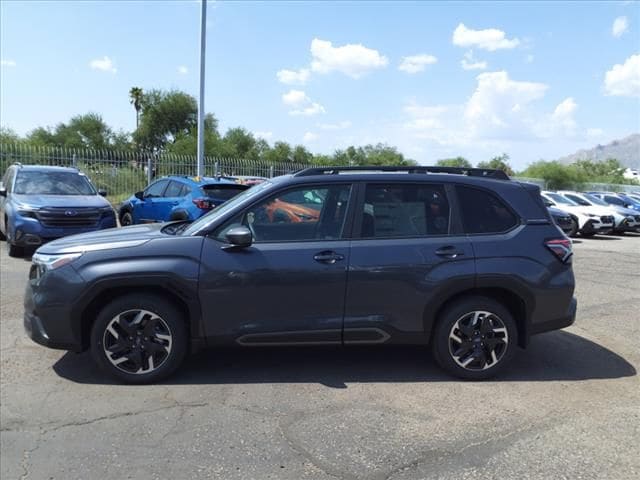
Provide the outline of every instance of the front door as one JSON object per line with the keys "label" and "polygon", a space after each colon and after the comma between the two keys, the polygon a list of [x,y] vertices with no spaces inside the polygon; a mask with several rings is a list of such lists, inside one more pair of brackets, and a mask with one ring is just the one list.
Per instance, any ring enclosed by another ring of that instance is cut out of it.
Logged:
{"label": "front door", "polygon": [[364,201],[357,208],[351,251],[343,337],[345,344],[398,342],[403,343],[422,343],[427,340],[430,327],[428,319],[436,312],[426,312],[427,305],[437,304],[440,298],[456,289],[460,291],[473,287],[475,274],[474,255],[471,243],[461,232],[459,221],[454,217],[447,190],[443,185],[426,183],[415,184],[398,182],[397,184],[369,184],[365,186]]}
{"label": "front door", "polygon": [[[351,243],[344,238],[348,222],[348,210],[352,189],[349,183],[342,184],[298,186],[273,195],[252,205],[220,227],[204,243],[201,261],[200,296],[206,333],[210,340],[226,341],[230,339],[242,345],[285,344],[340,344],[341,340],[347,272]],[[242,225],[252,230],[254,241],[252,246],[242,249],[225,249],[225,234],[229,229]]]}

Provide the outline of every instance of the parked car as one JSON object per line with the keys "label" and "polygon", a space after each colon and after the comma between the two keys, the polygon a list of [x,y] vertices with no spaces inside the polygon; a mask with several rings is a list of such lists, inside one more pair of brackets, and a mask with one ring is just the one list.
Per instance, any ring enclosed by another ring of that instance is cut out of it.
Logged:
{"label": "parked car", "polygon": [[572,218],[571,214],[565,211],[555,207],[551,206],[546,206],[549,212],[556,225],[568,236],[575,236],[578,230],[578,226],[577,221]]}
{"label": "parked car", "polygon": [[623,233],[627,231],[636,231],[640,225],[640,215],[636,221],[636,211],[622,207],[611,205],[596,197],[587,193],[576,192],[572,191],[559,191],[558,193],[583,206],[587,206],[607,209],[614,217],[614,223],[613,232],[618,233]]}
{"label": "parked car", "polygon": [[625,195],[634,200],[638,202],[640,202],[640,193],[625,193]]}
{"label": "parked car", "polygon": [[105,197],[107,192],[96,190],[87,176],[73,168],[13,164],[6,170],[0,185],[0,236],[7,241],[10,256],[22,256],[26,247],[35,247],[54,239],[69,235],[116,227],[116,213]]}
{"label": "parked car", "polygon": [[[292,345],[418,344],[430,348],[438,364],[450,373],[466,379],[485,379],[501,371],[512,359],[517,347],[526,347],[532,335],[572,325],[576,313],[571,241],[553,224],[535,185],[511,181],[502,171],[435,167],[333,167],[308,169],[257,184],[193,223],[149,224],[62,239],[43,246],[35,253],[25,296],[24,328],[33,340],[46,346],[76,351],[90,350],[95,361],[107,372],[124,382],[141,383],[157,381],[176,371],[188,352],[202,347],[228,344],[245,347]],[[274,201],[295,204],[301,198],[312,200],[319,215],[310,221],[276,221],[256,212],[267,211]]]}
{"label": "parked car", "polygon": [[137,192],[119,207],[119,218],[122,226],[142,223],[161,222],[180,220],[195,220],[249,187],[223,177],[219,178],[176,176],[168,176],[154,181],[143,191]]}
{"label": "parked car", "polygon": [[[629,209],[640,211],[640,201],[636,201],[633,199],[625,195],[620,193],[608,192],[588,192],[589,194],[601,199],[606,203],[612,205]],[[637,219],[640,220],[640,214]]]}
{"label": "parked car", "polygon": [[601,209],[597,207],[587,206],[581,205],[573,201],[558,193],[549,191],[542,191],[542,197],[544,202],[547,207],[555,207],[563,209],[570,213],[573,221],[572,232],[571,236],[575,236],[577,231],[583,236],[590,237],[596,234],[604,234],[609,233],[613,230],[614,224],[614,217],[610,211]]}

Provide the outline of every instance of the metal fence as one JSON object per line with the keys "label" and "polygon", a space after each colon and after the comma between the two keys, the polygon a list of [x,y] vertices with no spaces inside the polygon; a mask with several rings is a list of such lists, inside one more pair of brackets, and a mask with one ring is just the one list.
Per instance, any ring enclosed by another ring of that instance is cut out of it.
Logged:
{"label": "metal fence", "polygon": [[[195,176],[197,172],[197,156],[171,154],[167,153],[155,154],[140,152],[126,152],[27,146],[18,144],[0,144],[0,175],[13,163],[32,164],[55,166],[67,166],[77,168],[88,176],[97,188],[106,190],[110,201],[116,204],[143,188],[155,178],[167,175],[176,175]],[[271,177],[286,174],[312,165],[287,162],[268,163],[259,161],[230,158],[205,157],[204,168],[204,176],[252,176]]]}

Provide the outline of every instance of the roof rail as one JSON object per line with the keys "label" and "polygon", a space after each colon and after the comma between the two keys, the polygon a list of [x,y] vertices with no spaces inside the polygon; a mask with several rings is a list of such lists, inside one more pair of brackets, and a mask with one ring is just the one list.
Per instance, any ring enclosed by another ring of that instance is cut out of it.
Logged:
{"label": "roof rail", "polygon": [[510,180],[509,176],[502,170],[478,168],[451,167],[437,166],[339,166],[337,167],[316,167],[308,168],[295,172],[293,175],[297,177],[301,177],[321,175],[335,175],[344,172],[400,172],[412,174],[416,173],[429,174],[454,174],[489,178],[503,180]]}
{"label": "roof rail", "polygon": [[12,166],[13,165],[14,165],[18,167],[22,167],[23,166],[21,162],[13,162]]}

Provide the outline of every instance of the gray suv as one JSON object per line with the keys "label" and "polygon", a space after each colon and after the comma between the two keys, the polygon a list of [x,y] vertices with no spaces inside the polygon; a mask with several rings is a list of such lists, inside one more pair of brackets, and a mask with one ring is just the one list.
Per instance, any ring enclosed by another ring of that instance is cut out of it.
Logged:
{"label": "gray suv", "polygon": [[79,352],[89,349],[99,366],[125,383],[155,382],[175,371],[189,352],[204,346],[231,344],[239,346],[413,344],[428,346],[439,365],[452,374],[467,379],[482,379],[495,375],[507,365],[518,347],[526,347],[531,335],[572,325],[576,312],[570,241],[554,224],[541,199],[538,186],[512,181],[502,171],[435,167],[370,167],[362,168],[313,168],[270,180],[249,189],[193,223],[146,224],[69,237],[41,246],[34,256],[25,297],[24,326],[32,339],[46,346]]}

